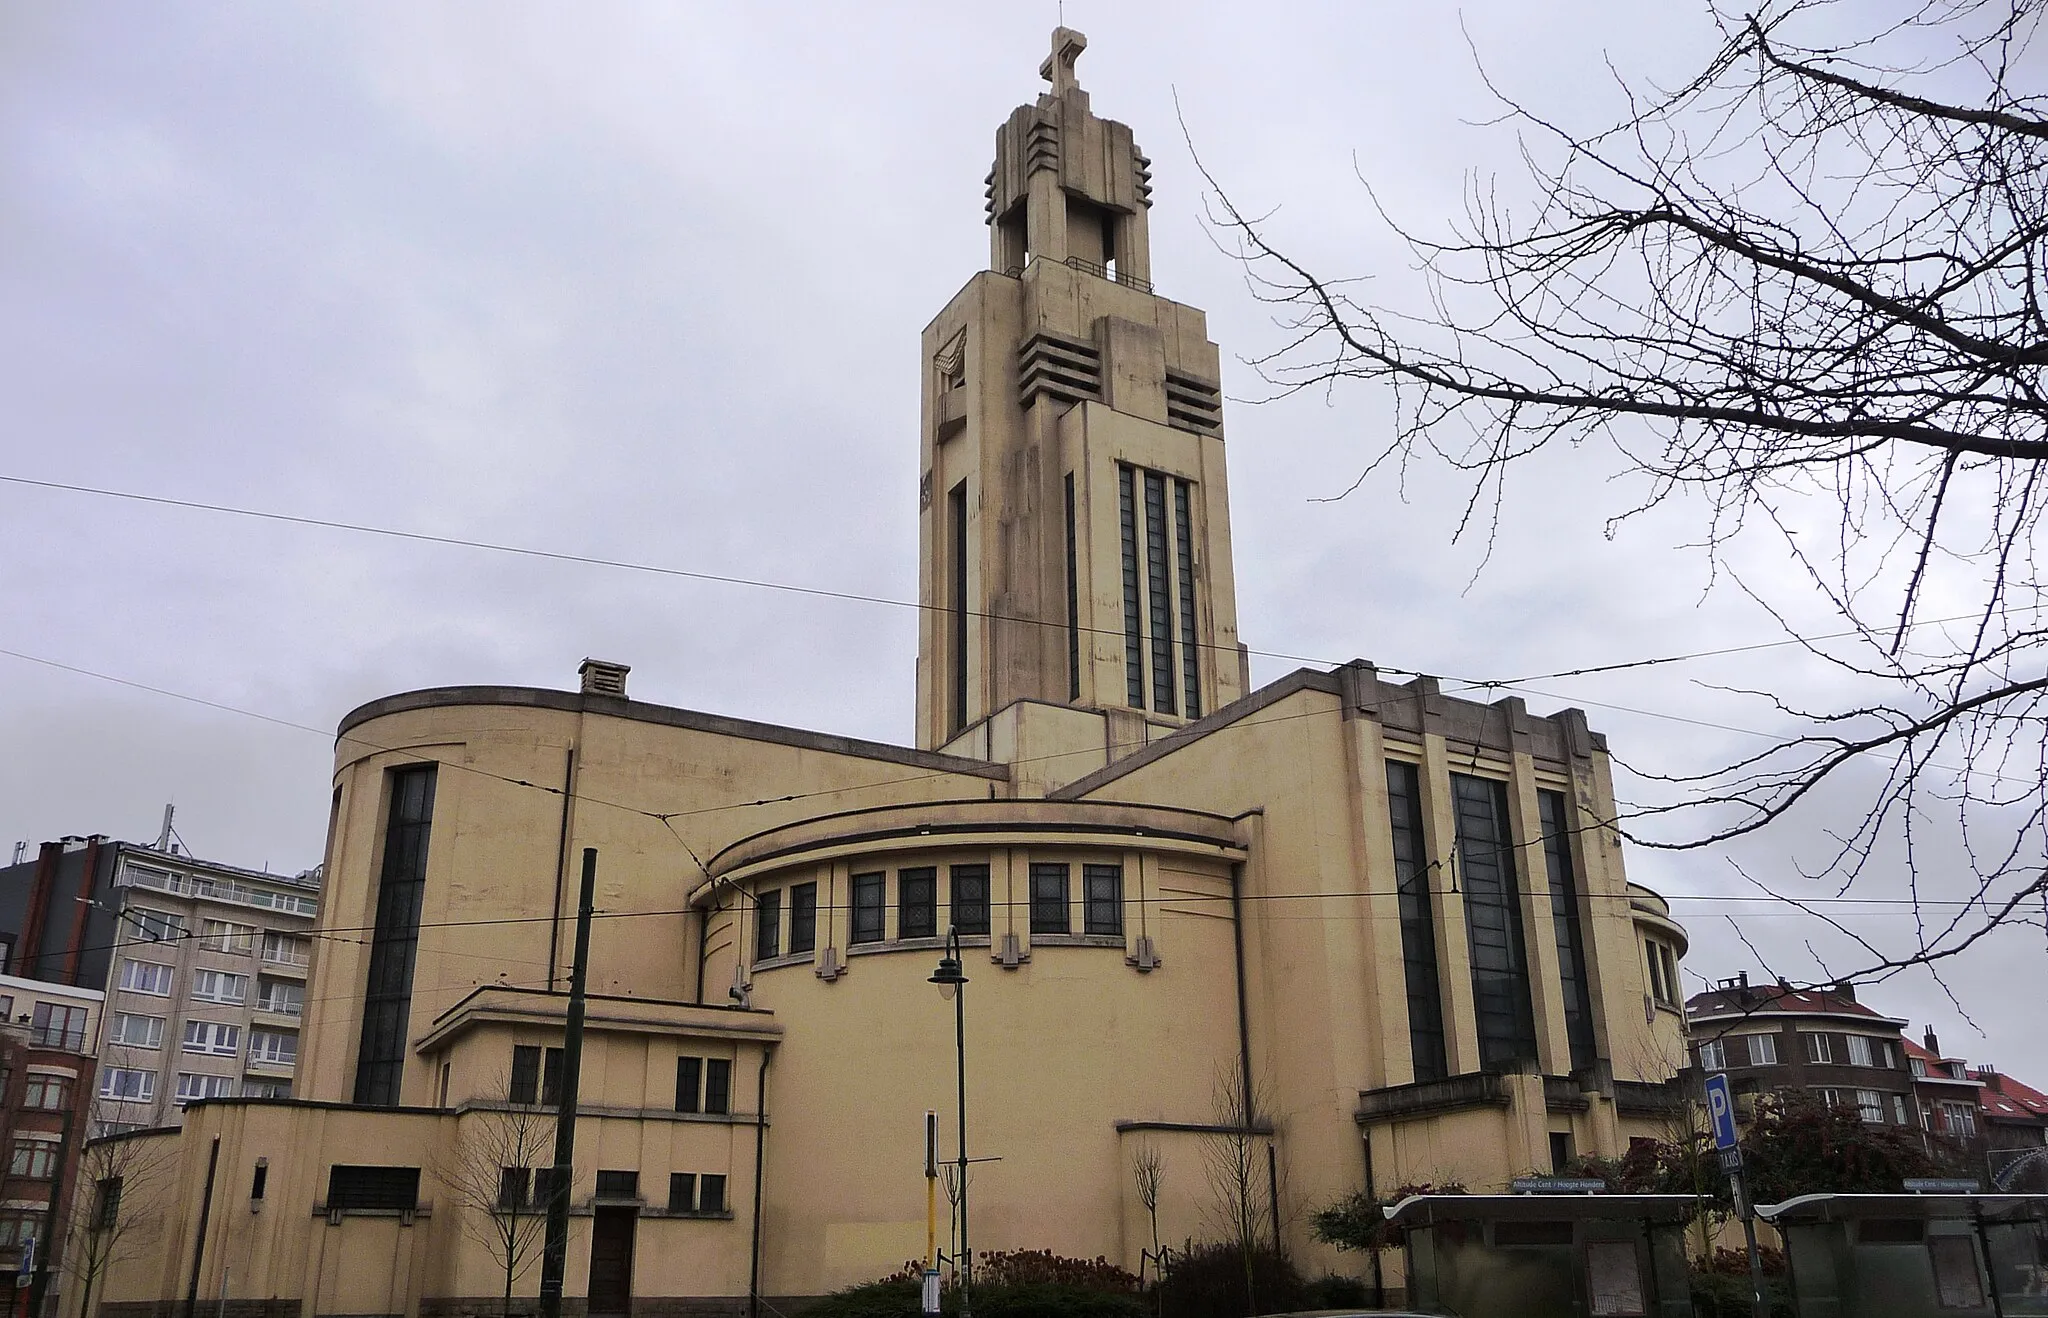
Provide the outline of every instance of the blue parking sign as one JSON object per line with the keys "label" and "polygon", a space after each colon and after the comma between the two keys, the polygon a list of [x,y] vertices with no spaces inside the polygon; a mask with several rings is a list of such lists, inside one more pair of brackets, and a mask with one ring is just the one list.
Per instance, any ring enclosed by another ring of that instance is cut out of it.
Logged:
{"label": "blue parking sign", "polygon": [[1716,1148],[1724,1150],[1735,1148],[1739,1142],[1731,1086],[1726,1074],[1718,1073],[1708,1077],[1705,1086],[1708,1114]]}

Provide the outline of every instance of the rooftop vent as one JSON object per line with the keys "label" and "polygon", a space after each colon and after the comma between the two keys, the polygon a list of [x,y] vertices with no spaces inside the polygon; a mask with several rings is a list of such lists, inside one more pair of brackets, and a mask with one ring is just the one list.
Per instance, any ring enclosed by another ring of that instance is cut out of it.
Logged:
{"label": "rooftop vent", "polygon": [[626,698],[626,678],[631,669],[629,665],[595,659],[586,658],[579,667],[582,693],[586,695],[599,695]]}

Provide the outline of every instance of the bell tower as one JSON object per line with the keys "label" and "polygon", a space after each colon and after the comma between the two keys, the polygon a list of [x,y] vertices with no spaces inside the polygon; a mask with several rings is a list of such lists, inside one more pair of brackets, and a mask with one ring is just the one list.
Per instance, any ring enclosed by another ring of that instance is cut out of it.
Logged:
{"label": "bell tower", "polygon": [[1085,36],[1060,26],[1039,72],[1052,88],[1013,112],[998,130],[986,195],[992,268],[974,275],[924,331],[917,745],[940,748],[994,713],[1022,700],[1116,713],[1166,731],[1242,696],[1249,683],[1237,634],[1224,456],[1219,357],[1201,312],[1154,293],[1149,249],[1150,165],[1125,124],[1096,117],[1075,75]]}

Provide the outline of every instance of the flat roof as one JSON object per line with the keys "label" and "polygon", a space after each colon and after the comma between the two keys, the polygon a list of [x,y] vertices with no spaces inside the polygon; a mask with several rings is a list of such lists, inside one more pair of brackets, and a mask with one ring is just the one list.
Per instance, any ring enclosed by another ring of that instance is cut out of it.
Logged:
{"label": "flat roof", "polygon": [[1382,1210],[1390,1223],[1412,1226],[1478,1219],[1514,1221],[1550,1221],[1580,1219],[1635,1219],[1656,1223],[1678,1223],[1690,1220],[1697,1213],[1700,1201],[1691,1195],[1586,1193],[1582,1194],[1470,1194],[1414,1195]]}
{"label": "flat roof", "polygon": [[2008,1221],[2048,1221],[2048,1194],[1882,1194],[1818,1193],[1798,1196],[1776,1204],[1756,1205],[1756,1215],[1770,1222],[1813,1223],[1878,1218],[1903,1218]]}

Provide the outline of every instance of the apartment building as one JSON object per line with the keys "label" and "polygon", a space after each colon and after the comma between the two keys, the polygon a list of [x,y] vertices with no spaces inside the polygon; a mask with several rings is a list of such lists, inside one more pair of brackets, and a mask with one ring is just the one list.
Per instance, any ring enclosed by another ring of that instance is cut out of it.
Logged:
{"label": "apartment building", "polygon": [[21,1311],[15,1288],[28,1289],[34,1273],[24,1276],[23,1253],[31,1247],[41,1257],[46,1286],[55,1284],[50,1259],[63,1257],[64,1214],[52,1214],[52,1204],[68,1201],[76,1179],[94,1083],[94,1050],[102,1023],[103,996],[99,991],[0,974],[0,1146],[6,1160],[0,1164],[0,1299],[10,1313]]}
{"label": "apartment building", "polygon": [[289,1097],[293,1090],[313,921],[318,909],[321,875],[317,869],[291,877],[254,871],[122,843],[111,878],[115,926],[95,1133],[106,1134],[175,1122],[177,1109],[196,1098]]}

